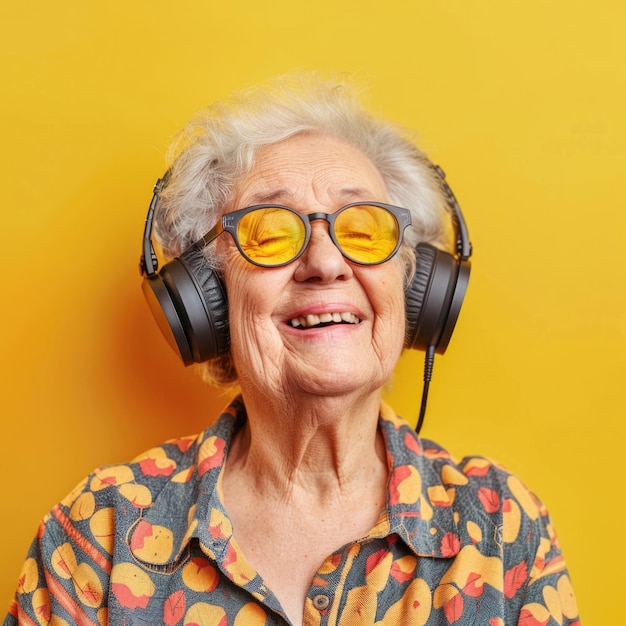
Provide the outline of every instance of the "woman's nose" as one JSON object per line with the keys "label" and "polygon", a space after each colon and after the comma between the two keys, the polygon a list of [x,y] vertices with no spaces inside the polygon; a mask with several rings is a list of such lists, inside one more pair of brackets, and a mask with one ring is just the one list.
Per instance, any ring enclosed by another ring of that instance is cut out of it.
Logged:
{"label": "woman's nose", "polygon": [[316,220],[311,223],[311,235],[305,251],[297,261],[298,265],[294,275],[295,279],[301,281],[313,281],[323,283],[328,283],[338,280],[345,280],[353,275],[352,268],[333,241],[329,233],[329,224]]}

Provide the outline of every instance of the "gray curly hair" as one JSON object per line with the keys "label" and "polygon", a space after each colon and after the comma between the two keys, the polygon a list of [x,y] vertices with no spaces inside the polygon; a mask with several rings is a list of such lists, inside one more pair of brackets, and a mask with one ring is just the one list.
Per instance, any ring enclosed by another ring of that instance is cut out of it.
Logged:
{"label": "gray curly hair", "polygon": [[[405,268],[406,281],[410,280],[415,269],[415,246],[420,242],[427,242],[447,250],[451,248],[449,211],[441,180],[424,154],[415,144],[408,132],[385,120],[377,118],[363,109],[354,86],[343,79],[324,79],[316,73],[303,72],[279,77],[268,82],[234,94],[228,99],[211,105],[194,116],[176,137],[168,153],[169,175],[167,184],[161,192],[154,219],[155,237],[167,257],[174,258],[201,238],[226,212],[237,184],[250,170],[260,149],[301,133],[314,133],[340,139],[365,154],[378,169],[386,185],[390,203],[410,209],[413,224],[406,230],[399,256]],[[198,366],[204,379],[213,384],[227,386],[237,383],[237,375],[229,352]],[[204,250],[209,265],[219,270],[221,260],[211,245]]]}

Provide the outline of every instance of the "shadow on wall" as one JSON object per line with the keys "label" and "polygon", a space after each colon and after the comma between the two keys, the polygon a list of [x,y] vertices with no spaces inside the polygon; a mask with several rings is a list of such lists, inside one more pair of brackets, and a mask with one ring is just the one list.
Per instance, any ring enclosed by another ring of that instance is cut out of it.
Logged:
{"label": "shadow on wall", "polygon": [[[221,390],[203,383],[193,367],[185,367],[160,333],[141,291],[141,278],[136,275],[124,278],[121,291],[119,282],[115,288],[115,309],[108,332],[111,340],[107,353],[108,370],[106,374],[120,409],[119,415],[131,416],[117,427],[122,432],[131,432],[140,440],[145,439],[148,446],[157,445],[170,438],[198,433],[217,417],[234,392]],[[134,447],[137,452],[142,452],[147,446]]]}

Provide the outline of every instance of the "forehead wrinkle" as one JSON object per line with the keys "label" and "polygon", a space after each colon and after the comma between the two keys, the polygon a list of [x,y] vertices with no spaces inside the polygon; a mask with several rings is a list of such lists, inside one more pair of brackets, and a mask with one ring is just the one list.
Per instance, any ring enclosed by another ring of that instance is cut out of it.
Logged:
{"label": "forehead wrinkle", "polygon": [[239,208],[256,204],[279,203],[304,212],[319,210],[323,207],[337,209],[350,202],[370,200],[387,201],[387,187],[379,171],[371,161],[360,151],[338,140],[316,137],[296,137],[263,149],[259,152],[251,169],[238,184],[235,191],[233,206]]}

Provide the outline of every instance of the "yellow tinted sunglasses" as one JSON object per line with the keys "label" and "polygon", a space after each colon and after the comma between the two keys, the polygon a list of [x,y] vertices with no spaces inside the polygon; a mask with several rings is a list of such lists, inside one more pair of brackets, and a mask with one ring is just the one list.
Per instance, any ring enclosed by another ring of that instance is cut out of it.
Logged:
{"label": "yellow tinted sunglasses", "polygon": [[240,252],[249,262],[262,267],[278,267],[291,263],[303,253],[310,240],[312,220],[322,220],[328,223],[330,237],[345,258],[352,262],[363,265],[374,265],[383,263],[393,257],[401,245],[404,231],[411,223],[410,212],[406,209],[378,202],[351,203],[332,213],[317,212],[305,215],[285,206],[269,204],[255,205],[225,214],[221,219],[196,245],[208,244],[225,231],[231,234]]}

